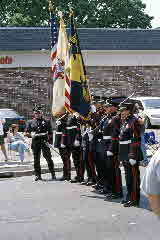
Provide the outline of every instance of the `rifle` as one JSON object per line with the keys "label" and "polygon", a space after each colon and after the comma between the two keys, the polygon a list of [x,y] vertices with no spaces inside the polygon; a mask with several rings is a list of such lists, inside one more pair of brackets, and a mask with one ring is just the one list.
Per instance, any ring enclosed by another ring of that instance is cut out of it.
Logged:
{"label": "rifle", "polygon": [[134,95],[136,94],[134,93],[132,93],[132,94],[119,104],[119,107],[124,103],[128,101],[128,99],[129,99]]}

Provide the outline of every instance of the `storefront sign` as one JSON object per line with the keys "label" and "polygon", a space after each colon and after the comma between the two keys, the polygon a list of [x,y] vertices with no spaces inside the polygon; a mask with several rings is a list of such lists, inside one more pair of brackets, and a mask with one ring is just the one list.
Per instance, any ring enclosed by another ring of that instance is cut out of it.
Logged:
{"label": "storefront sign", "polygon": [[0,57],[0,64],[12,64],[13,62],[13,58],[8,56],[2,56],[4,57]]}

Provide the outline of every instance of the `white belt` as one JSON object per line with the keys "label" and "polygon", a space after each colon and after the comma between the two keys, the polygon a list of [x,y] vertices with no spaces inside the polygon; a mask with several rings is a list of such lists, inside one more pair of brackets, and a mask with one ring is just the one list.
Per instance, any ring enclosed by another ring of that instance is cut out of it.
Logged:
{"label": "white belt", "polygon": [[66,127],[67,130],[69,130],[77,128],[77,126],[74,126],[70,127]]}
{"label": "white belt", "polygon": [[120,141],[119,144],[130,144],[131,142],[131,140],[127,140],[129,141]]}
{"label": "white belt", "polygon": [[106,140],[111,139],[111,136],[103,136],[103,139]]}
{"label": "white belt", "polygon": [[33,135],[35,136],[43,136],[48,134],[46,133],[40,133],[38,134]]}
{"label": "white belt", "polygon": [[56,135],[61,135],[63,133],[61,132],[56,132]]}

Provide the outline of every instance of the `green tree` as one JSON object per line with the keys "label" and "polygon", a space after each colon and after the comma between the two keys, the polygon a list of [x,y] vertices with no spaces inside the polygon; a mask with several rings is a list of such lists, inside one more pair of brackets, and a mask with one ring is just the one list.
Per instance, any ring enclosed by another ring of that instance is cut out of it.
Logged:
{"label": "green tree", "polygon": [[[154,17],[151,17],[147,14],[145,12],[146,5],[142,3],[142,0],[68,0],[53,0],[53,1],[58,9],[64,12],[64,17],[68,26],[69,20],[69,3],[71,4],[74,10],[77,22],[77,27],[100,27],[105,28],[109,27],[111,28],[115,27],[122,28],[151,28],[151,21]],[[48,26],[49,21],[48,0],[1,0],[0,5],[0,26]]]}

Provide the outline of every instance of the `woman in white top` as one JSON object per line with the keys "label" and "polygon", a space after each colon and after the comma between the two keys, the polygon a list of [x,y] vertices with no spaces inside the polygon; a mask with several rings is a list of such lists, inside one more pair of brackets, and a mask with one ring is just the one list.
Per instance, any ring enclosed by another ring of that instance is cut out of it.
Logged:
{"label": "woman in white top", "polygon": [[20,127],[16,124],[12,124],[12,125],[8,134],[7,135],[7,141],[9,144],[10,151],[11,150],[19,152],[19,154],[21,162],[23,162],[24,158],[24,155],[25,151],[29,151],[29,147],[27,143],[26,144],[24,136],[20,133],[18,132],[19,128]]}

